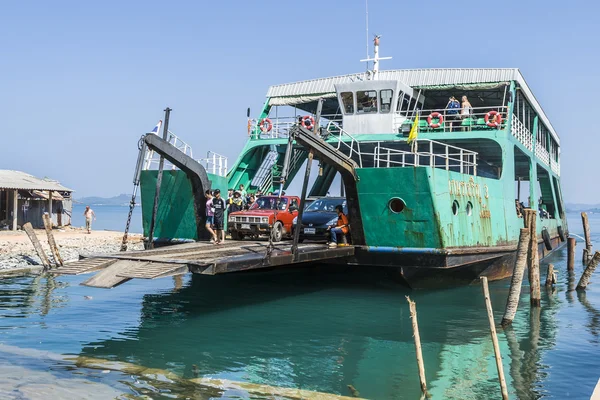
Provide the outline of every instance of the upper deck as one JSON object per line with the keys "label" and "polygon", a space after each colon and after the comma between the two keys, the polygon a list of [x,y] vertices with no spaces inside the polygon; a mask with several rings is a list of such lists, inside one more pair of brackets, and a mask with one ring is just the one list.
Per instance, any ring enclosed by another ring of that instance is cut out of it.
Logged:
{"label": "upper deck", "polygon": [[[286,138],[290,128],[304,116],[315,116],[318,99],[324,99],[320,127],[322,132],[331,137],[351,137],[357,141],[404,142],[418,114],[420,119],[417,127],[419,138],[456,144],[479,138],[497,139],[505,137],[515,141],[522,152],[529,154],[558,176],[560,172],[560,143],[558,135],[518,69],[419,69],[379,71],[377,80],[369,80],[369,73],[360,73],[272,86],[268,90],[265,106],[261,114],[250,127],[252,140]],[[465,95],[470,105],[469,115],[463,115],[462,108],[451,110],[448,106],[450,96],[460,100]],[[479,148],[466,148],[479,152]],[[264,122],[267,117],[271,124]]]}

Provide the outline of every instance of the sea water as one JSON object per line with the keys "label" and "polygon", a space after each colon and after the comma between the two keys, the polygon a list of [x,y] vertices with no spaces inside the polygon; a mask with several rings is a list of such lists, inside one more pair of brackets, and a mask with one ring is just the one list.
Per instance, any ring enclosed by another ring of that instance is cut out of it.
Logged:
{"label": "sea water", "polygon": [[[0,280],[0,398],[83,398],[139,398],[274,398],[270,396],[248,395],[238,390],[216,391],[185,383],[188,378],[206,377],[351,396],[350,384],[366,399],[418,399],[420,392],[412,330],[406,295],[416,301],[427,383],[433,399],[488,399],[501,397],[482,291],[480,284],[442,290],[412,290],[381,280],[328,272],[326,265],[318,270],[134,280],[110,290],[90,288],[78,285],[89,276],[61,277],[10,276]],[[497,330],[510,398],[589,399],[600,374],[600,290],[598,270],[586,292],[572,291],[582,271],[581,259],[582,241],[578,241],[575,275],[566,272],[566,246],[541,264],[543,282],[548,261],[553,263],[559,278],[555,290],[542,289],[542,308],[530,311],[527,280],[513,327]],[[489,282],[496,323],[502,318],[510,281]],[[157,370],[156,379],[140,373],[116,371],[96,359],[123,362]],[[600,247],[600,217],[590,214],[592,240]],[[582,234],[581,219],[576,213],[569,217],[571,233]],[[164,371],[172,372],[183,381],[164,378]]]}
{"label": "sea water", "polygon": [[[103,230],[124,231],[129,211],[129,206],[97,205],[99,206],[90,206],[96,215],[96,219],[91,227],[95,230]],[[85,227],[85,220],[84,213],[86,205],[80,204],[74,204],[72,214],[72,226],[77,227]],[[132,214],[131,222],[129,232],[132,233],[142,233],[142,218],[141,207],[137,204]]]}

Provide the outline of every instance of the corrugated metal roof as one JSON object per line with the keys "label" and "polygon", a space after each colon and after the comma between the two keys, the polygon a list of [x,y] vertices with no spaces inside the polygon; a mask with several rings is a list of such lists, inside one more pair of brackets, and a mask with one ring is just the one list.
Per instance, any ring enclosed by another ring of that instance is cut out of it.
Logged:
{"label": "corrugated metal roof", "polygon": [[[555,140],[560,144],[558,136],[549,120],[518,69],[514,68],[448,68],[444,69],[412,69],[379,71],[379,80],[398,80],[414,88],[441,85],[450,85],[515,81],[519,84],[524,94],[550,131]],[[347,83],[366,79],[366,72],[303,81],[271,86],[267,93],[267,97],[280,97],[323,94],[335,92],[334,85],[338,83]]]}
{"label": "corrugated metal roof", "polygon": [[27,190],[60,191],[73,192],[73,190],[62,186],[58,181],[47,179],[40,179],[24,172],[11,170],[0,170],[0,189],[16,189]]}

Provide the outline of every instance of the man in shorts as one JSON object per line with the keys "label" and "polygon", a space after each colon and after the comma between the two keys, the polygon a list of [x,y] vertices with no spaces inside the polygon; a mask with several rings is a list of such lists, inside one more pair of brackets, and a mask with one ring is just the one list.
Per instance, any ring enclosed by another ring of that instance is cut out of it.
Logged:
{"label": "man in shorts", "polygon": [[212,228],[214,221],[214,209],[212,203],[213,197],[212,199],[212,194],[210,190],[206,190],[205,194],[206,200],[207,198],[206,205],[206,222],[205,226],[207,230],[211,235],[211,242],[215,243],[217,240],[216,235]]}
{"label": "man in shorts", "polygon": [[92,220],[92,218],[95,222],[96,218],[94,211],[89,207],[91,206],[86,206],[86,208],[83,214],[85,216],[86,224],[86,229],[88,234],[91,234]]}
{"label": "man in shorts", "polygon": [[214,192],[214,196],[215,196],[212,200],[212,205],[214,209],[213,223],[214,229],[216,233],[216,240],[215,244],[221,244],[225,241],[224,223],[226,206],[226,202],[221,198],[220,190],[217,188]]}

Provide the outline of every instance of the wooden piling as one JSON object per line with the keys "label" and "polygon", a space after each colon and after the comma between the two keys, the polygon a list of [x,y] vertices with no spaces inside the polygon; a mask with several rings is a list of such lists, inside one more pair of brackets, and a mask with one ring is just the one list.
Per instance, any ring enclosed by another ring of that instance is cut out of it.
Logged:
{"label": "wooden piling", "polygon": [[525,268],[527,264],[530,235],[529,229],[523,228],[520,231],[517,253],[510,288],[505,311],[501,324],[504,327],[510,325],[514,319],[517,310]]}
{"label": "wooden piling", "polygon": [[585,244],[585,248],[583,254],[583,259],[582,261],[584,265],[587,265],[590,261],[592,257],[592,246],[590,230],[588,217],[586,212],[582,212],[581,214],[583,227],[584,231]]}
{"label": "wooden piling", "polygon": [[495,356],[502,397],[503,400],[508,400],[508,393],[505,379],[503,369],[502,360],[499,347],[495,326],[492,307],[489,292],[487,277],[484,276],[480,278],[482,282],[483,293],[484,295],[490,328],[491,335]]}
{"label": "wooden piling", "polygon": [[32,227],[31,223],[27,223],[23,225],[23,229],[27,234],[33,245],[37,253],[41,260],[43,266],[43,270],[46,271],[50,268],[50,263]]}
{"label": "wooden piling", "polygon": [[533,307],[537,307],[541,306],[540,270],[539,265],[539,258],[537,234],[536,228],[537,212],[534,210],[526,210],[526,223],[530,233],[529,253],[528,260],[528,278],[530,285],[530,305]]}
{"label": "wooden piling", "polygon": [[585,269],[577,285],[576,290],[585,290],[590,280],[591,276],[600,262],[600,251],[596,251],[591,260]]}
{"label": "wooden piling", "polygon": [[547,287],[552,287],[552,285],[556,283],[555,275],[554,272],[554,268],[553,264],[549,264],[547,269],[547,273],[545,285]]}
{"label": "wooden piling", "polygon": [[44,213],[42,216],[43,221],[48,240],[49,247],[54,258],[54,261],[57,266],[63,266],[64,264],[63,260],[59,252],[59,250],[54,238],[52,230],[52,222],[48,214]]}
{"label": "wooden piling", "polygon": [[567,261],[567,269],[569,270],[573,270],[574,268],[574,264],[576,245],[576,238],[572,237],[569,237],[567,243],[568,250]]}
{"label": "wooden piling", "polygon": [[412,322],[413,334],[415,343],[417,364],[418,364],[419,376],[421,389],[423,394],[427,396],[427,389],[425,373],[423,358],[418,325],[416,307],[416,303],[411,300],[409,296],[405,296],[409,304],[410,314]]}

